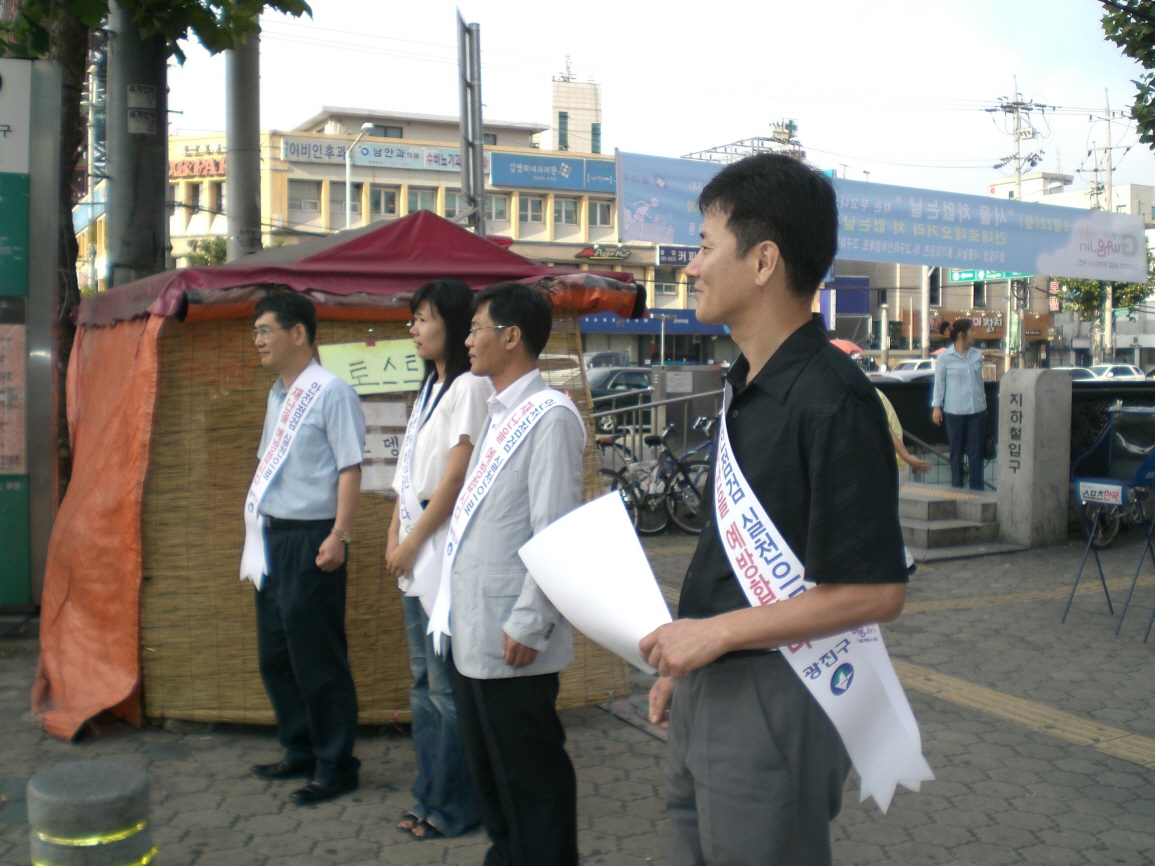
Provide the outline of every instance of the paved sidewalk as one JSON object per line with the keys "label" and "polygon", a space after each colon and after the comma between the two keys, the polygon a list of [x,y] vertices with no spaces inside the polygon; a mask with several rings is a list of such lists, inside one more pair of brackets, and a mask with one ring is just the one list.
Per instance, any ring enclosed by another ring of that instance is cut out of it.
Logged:
{"label": "paved sidewalk", "polygon": [[[1099,588],[1079,595],[1066,625],[1058,623],[1081,548],[1074,542],[1063,548],[921,566],[911,586],[907,614],[884,630],[922,729],[925,752],[938,778],[919,793],[900,792],[886,816],[871,803],[859,804],[853,774],[834,830],[836,863],[842,864],[1155,864],[1155,645],[1141,642],[1155,596],[1155,579],[1149,566],[1119,638]],[[361,790],[335,802],[301,809],[284,801],[293,783],[266,783],[246,775],[249,764],[276,757],[275,739],[267,728],[186,726],[139,731],[117,724],[102,727],[88,740],[73,746],[38,732],[27,710],[36,652],[34,636],[20,635],[19,618],[0,617],[0,652],[0,864],[28,864],[24,787],[30,775],[60,761],[113,757],[147,766],[152,780],[154,834],[161,847],[156,864],[480,864],[487,843],[479,833],[454,840],[414,841],[392,828],[409,803],[407,789],[415,772],[410,739],[364,730],[356,748],[363,761]],[[583,864],[664,864],[668,829],[660,789],[663,742],[597,707],[563,714],[579,779],[579,821]],[[667,598],[675,598],[695,541],[675,533],[645,542]],[[1103,557],[1114,598],[1120,577],[1129,581],[1140,548],[1126,536]],[[639,674],[634,702],[643,710],[646,679]],[[1069,722],[1055,727],[1056,710]]]}

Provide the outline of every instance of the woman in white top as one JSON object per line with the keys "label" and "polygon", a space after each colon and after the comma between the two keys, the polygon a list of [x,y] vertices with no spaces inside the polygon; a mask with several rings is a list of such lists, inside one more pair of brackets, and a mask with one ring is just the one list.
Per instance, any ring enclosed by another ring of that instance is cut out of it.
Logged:
{"label": "woman in white top", "polygon": [[414,683],[410,691],[412,726],[418,773],[412,791],[416,803],[403,817],[397,827],[421,839],[434,835],[455,836],[468,831],[480,822],[478,807],[463,756],[455,704],[445,661],[435,652],[426,630],[438,587],[449,517],[464,480],[470,457],[488,417],[487,401],[494,391],[488,378],[472,375],[465,342],[471,324],[473,292],[458,280],[439,280],[420,286],[409,305],[414,317],[410,325],[418,356],[426,362],[426,378],[414,404],[393,486],[399,496],[387,537],[387,566],[398,578]]}

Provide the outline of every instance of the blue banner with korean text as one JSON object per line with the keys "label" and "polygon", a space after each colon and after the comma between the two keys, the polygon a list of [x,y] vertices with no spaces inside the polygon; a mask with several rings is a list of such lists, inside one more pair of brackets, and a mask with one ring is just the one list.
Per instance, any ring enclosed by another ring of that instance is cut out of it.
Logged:
{"label": "blue banner with korean text", "polygon": [[700,242],[701,219],[697,204],[699,195],[707,182],[722,168],[721,164],[692,160],[636,154],[617,151],[615,157],[617,165],[617,198],[619,237],[623,241],[638,241],[697,248]]}
{"label": "blue banner with korean text", "polygon": [[500,186],[510,186],[581,191],[586,187],[586,168],[584,159],[494,152],[490,156],[491,185]]}
{"label": "blue banner with korean text", "polygon": [[1112,281],[1145,282],[1147,268],[1143,218],[1136,216],[847,180],[835,179],[839,217],[838,258],[863,261],[896,262],[960,268],[970,267]]}

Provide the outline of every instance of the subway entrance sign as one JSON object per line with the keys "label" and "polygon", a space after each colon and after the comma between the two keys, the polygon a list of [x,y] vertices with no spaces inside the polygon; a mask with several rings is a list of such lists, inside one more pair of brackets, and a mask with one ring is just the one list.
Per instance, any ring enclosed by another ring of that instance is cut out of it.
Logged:
{"label": "subway entrance sign", "polygon": [[994,281],[1027,278],[1034,276],[1033,274],[999,271],[968,269],[959,269],[951,268],[949,274],[949,283],[957,283],[981,281]]}

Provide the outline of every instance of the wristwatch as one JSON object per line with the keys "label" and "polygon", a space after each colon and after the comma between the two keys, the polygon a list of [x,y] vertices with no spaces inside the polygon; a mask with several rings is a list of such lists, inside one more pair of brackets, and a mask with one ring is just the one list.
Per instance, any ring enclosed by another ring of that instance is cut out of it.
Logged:
{"label": "wristwatch", "polygon": [[346,544],[350,544],[353,539],[352,533],[348,532],[341,533],[334,529],[331,534],[337,536],[339,540]]}

